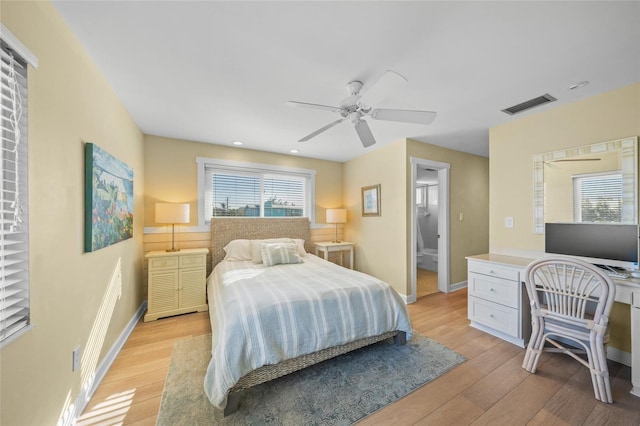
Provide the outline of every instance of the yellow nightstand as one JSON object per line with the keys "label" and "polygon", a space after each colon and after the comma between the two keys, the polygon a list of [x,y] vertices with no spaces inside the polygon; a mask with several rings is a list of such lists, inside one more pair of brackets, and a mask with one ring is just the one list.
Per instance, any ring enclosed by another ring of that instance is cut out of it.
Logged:
{"label": "yellow nightstand", "polygon": [[353,270],[354,260],[354,244],[349,242],[343,242],[345,241],[337,243],[331,242],[321,242],[315,243],[316,248],[315,250],[317,256],[321,251],[324,255],[324,259],[328,260],[330,252],[340,252],[340,265],[343,266],[343,253],[348,250],[349,254],[349,268]]}
{"label": "yellow nightstand", "polygon": [[208,311],[206,296],[206,260],[208,249],[183,249],[177,252],[156,251],[150,252],[145,256],[148,262],[148,309],[144,318],[145,322],[155,320],[159,318],[192,312]]}

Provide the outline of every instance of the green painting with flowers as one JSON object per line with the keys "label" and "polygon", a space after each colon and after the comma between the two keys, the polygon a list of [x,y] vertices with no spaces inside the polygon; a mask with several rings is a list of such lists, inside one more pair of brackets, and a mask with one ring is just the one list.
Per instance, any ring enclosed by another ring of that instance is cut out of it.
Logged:
{"label": "green painting with flowers", "polygon": [[85,143],[85,252],[92,252],[133,237],[133,171],[127,165],[93,143]]}

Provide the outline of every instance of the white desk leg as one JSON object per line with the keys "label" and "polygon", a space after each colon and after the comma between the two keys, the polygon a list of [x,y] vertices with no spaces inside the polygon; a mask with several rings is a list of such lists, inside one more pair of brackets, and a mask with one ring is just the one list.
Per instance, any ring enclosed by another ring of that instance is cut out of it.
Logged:
{"label": "white desk leg", "polygon": [[631,297],[631,359],[631,376],[632,388],[630,393],[636,396],[640,397],[640,292],[632,292]]}
{"label": "white desk leg", "polygon": [[329,249],[328,248],[324,250],[324,259],[327,260],[328,260]]}

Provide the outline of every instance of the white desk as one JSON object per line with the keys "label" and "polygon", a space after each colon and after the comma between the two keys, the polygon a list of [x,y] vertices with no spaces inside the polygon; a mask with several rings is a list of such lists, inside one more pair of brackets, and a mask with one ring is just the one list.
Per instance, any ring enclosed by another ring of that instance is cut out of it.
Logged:
{"label": "white desk", "polygon": [[614,280],[616,284],[616,295],[615,300],[620,303],[629,304],[631,309],[631,376],[632,388],[630,392],[634,395],[640,397],[640,279],[631,278],[624,280]]}
{"label": "white desk", "polygon": [[343,266],[343,252],[348,250],[350,263],[348,268],[353,269],[354,261],[353,243],[347,242],[341,241],[343,242],[321,242],[315,243],[316,248],[315,250],[317,255],[319,256],[319,252],[323,252],[325,260],[328,260],[329,254],[331,252],[340,252],[340,265]]}
{"label": "white desk", "polygon": [[[622,280],[614,279],[616,286],[616,292],[615,301],[621,303],[626,304],[631,306],[631,376],[632,388],[630,393],[636,396],[640,397],[640,279],[632,278]],[[471,256],[466,259],[517,268],[524,269],[533,259],[499,255],[495,254],[482,254],[484,255]]]}

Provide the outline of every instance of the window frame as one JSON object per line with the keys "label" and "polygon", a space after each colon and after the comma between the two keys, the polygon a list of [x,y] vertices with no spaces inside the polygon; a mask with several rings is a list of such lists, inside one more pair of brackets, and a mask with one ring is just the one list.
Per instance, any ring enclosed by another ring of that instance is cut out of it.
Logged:
{"label": "window frame", "polygon": [[[303,217],[307,217],[311,224],[315,224],[315,184],[316,170],[312,169],[297,168],[257,163],[202,157],[196,157],[196,161],[198,170],[198,226],[203,228],[210,226],[210,217],[205,217],[206,205],[205,207],[206,199],[205,193],[207,185],[206,179],[207,171],[212,169],[232,174],[257,175],[261,176],[261,180],[267,175],[287,175],[305,179],[305,201]],[[265,213],[262,207],[261,215]],[[253,217],[247,217],[248,220]]]}
{"label": "window frame", "polygon": [[[22,234],[17,245],[24,248],[18,253],[8,253],[3,250],[2,269],[0,279],[4,282],[5,278],[4,271],[4,255],[11,256],[19,255],[20,263],[24,264],[24,269],[20,274],[20,281],[24,284],[21,291],[23,295],[20,303],[24,305],[22,309],[26,310],[21,326],[5,336],[5,324],[0,327],[0,349],[14,341],[34,327],[31,321],[31,288],[29,259],[30,255],[29,240],[29,160],[28,155],[29,151],[28,128],[28,85],[30,72],[29,67],[36,70],[38,66],[38,59],[0,22],[0,37],[3,51],[9,51],[19,58],[15,59],[24,70],[19,73],[24,82],[24,86],[20,85],[20,89],[24,89],[24,93],[21,97],[22,109],[22,115],[19,122],[20,136],[17,147],[18,151],[19,166],[16,166],[17,177],[12,181],[19,185],[18,190],[20,194],[21,222]],[[2,230],[2,245],[4,242],[6,233]],[[3,172],[6,165],[2,164]]]}

